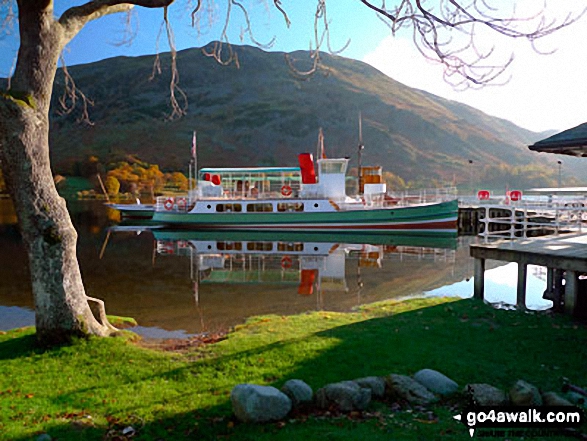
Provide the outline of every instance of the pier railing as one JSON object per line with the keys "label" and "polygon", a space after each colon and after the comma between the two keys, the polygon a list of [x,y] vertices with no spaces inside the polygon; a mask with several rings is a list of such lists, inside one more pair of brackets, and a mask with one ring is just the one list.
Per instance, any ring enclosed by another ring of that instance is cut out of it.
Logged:
{"label": "pier railing", "polygon": [[495,198],[484,200],[479,200],[473,197],[459,197],[459,206],[461,210],[472,210],[477,212],[479,222],[482,226],[479,236],[486,237],[496,236],[512,238],[529,237],[546,234],[556,234],[563,231],[581,231],[584,223],[587,219],[587,206],[581,199],[529,198],[525,200],[513,201]]}

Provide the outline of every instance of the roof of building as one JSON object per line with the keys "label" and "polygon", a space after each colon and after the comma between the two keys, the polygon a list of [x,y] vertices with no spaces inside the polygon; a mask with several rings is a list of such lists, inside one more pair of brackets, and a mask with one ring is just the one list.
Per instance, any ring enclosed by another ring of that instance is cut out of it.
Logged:
{"label": "roof of building", "polygon": [[569,129],[537,142],[529,147],[532,151],[542,152],[562,154],[576,156],[587,156],[587,123],[584,123],[576,127]]}

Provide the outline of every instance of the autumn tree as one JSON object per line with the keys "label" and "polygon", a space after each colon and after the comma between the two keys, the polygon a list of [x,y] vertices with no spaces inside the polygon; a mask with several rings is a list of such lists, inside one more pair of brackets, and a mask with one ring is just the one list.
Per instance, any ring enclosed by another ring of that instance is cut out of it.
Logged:
{"label": "autumn tree", "polygon": [[[32,289],[35,301],[37,336],[42,343],[48,344],[68,341],[73,336],[97,335],[106,336],[115,330],[107,321],[101,301],[86,296],[76,256],[76,234],[64,200],[58,196],[52,177],[49,158],[49,106],[59,58],[65,46],[88,23],[109,14],[127,12],[133,7],[160,8],[167,25],[167,7],[175,0],[91,0],[68,9],[59,17],[55,16],[53,0],[0,0],[0,6],[6,22],[13,18],[19,33],[20,44],[14,71],[5,90],[0,92],[0,159],[8,191],[14,204],[30,263]],[[436,59],[445,65],[448,72],[477,85],[492,80],[509,62],[496,66],[489,61],[490,50],[480,50],[474,39],[476,30],[481,28],[514,38],[525,38],[532,41],[572,22],[577,17],[568,17],[561,22],[545,20],[542,14],[518,18],[511,16],[512,10],[503,11],[503,1],[491,6],[491,0],[398,0],[379,3],[363,0],[356,0],[372,10],[396,33],[405,29],[413,33],[415,43],[424,55]],[[312,56],[315,63],[311,71],[318,69],[320,50],[327,49],[329,22],[326,13],[326,0],[315,0],[308,7],[309,16],[314,16],[316,30]],[[246,33],[250,32],[251,24],[244,5],[236,0],[208,0],[211,6],[226,4],[226,21],[235,10],[243,15]],[[170,87],[173,116],[180,116],[186,109],[177,104],[178,78],[173,75]],[[220,42],[210,54],[222,62],[228,61],[221,54],[230,54],[229,60],[236,60],[230,46],[222,53],[222,43],[229,43],[224,30]],[[279,0],[268,2],[278,10],[289,25],[289,20]],[[192,3],[186,0],[186,5],[194,4],[193,17],[202,12],[202,0]],[[451,30],[461,31],[469,39],[452,39]],[[97,318],[92,312],[89,301],[101,305]],[[172,50],[171,62],[173,67],[175,55]],[[359,23],[366,28],[369,24]]]}

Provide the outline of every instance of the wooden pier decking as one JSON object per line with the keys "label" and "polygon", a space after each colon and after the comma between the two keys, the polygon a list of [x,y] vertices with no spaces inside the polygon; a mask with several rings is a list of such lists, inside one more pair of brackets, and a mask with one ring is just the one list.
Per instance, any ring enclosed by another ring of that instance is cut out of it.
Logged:
{"label": "wooden pier decking", "polygon": [[474,259],[474,297],[484,299],[484,281],[485,263],[487,259],[512,262],[518,262],[517,300],[516,307],[525,309],[527,265],[539,265],[547,268],[547,284],[546,293],[554,301],[555,305],[560,305],[562,297],[564,301],[564,311],[573,314],[578,314],[579,304],[579,295],[584,296],[580,289],[582,283],[578,276],[587,272],[587,233],[572,233],[554,236],[479,244],[471,244],[470,249],[470,254]]}

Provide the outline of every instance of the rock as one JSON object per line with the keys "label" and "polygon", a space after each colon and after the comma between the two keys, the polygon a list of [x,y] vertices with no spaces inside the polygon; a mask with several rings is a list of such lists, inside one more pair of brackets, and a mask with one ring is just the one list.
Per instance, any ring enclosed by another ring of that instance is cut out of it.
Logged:
{"label": "rock", "polygon": [[276,421],[282,419],[288,414],[292,407],[292,403],[289,397],[274,387],[249,384],[239,384],[232,389],[231,396],[231,400],[234,413],[238,419],[244,422],[259,422]]}
{"label": "rock", "polygon": [[313,398],[313,391],[311,387],[302,380],[293,379],[289,380],[282,386],[281,391],[287,395],[290,399],[294,407],[307,403],[311,402]]}
{"label": "rock", "polygon": [[444,396],[450,395],[458,391],[458,384],[440,372],[430,369],[422,369],[416,373],[413,377],[416,381],[434,393]]}
{"label": "rock", "polygon": [[36,441],[50,441],[53,439],[47,434],[40,434],[36,439]]}
{"label": "rock", "polygon": [[571,391],[565,393],[564,398],[572,403],[572,404],[580,406],[585,406],[587,401],[586,397],[578,393]]}
{"label": "rock", "polygon": [[469,393],[476,405],[483,406],[496,406],[507,405],[509,401],[505,392],[488,384],[480,383],[475,384],[469,384],[465,386],[464,392]]}
{"label": "rock", "polygon": [[385,393],[385,385],[386,387],[385,380],[381,377],[372,376],[368,377],[361,378],[354,380],[360,387],[370,389],[371,391],[371,396],[375,398],[382,398]]}
{"label": "rock", "polygon": [[371,390],[367,388],[363,388],[353,381],[342,381],[344,382],[335,383],[327,385],[316,392],[316,400],[318,407],[325,409],[332,405],[337,406],[339,410],[346,412],[354,410],[362,410],[367,407],[371,400]]}
{"label": "rock", "polygon": [[542,405],[542,398],[538,389],[538,388],[527,382],[523,380],[518,380],[511,388],[509,392],[511,402],[515,405],[524,406],[538,406]]}
{"label": "rock", "polygon": [[574,404],[562,397],[555,392],[546,392],[542,394],[543,405],[548,406],[571,406]]}
{"label": "rock", "polygon": [[390,374],[386,379],[388,394],[393,397],[407,401],[412,404],[425,405],[430,404],[438,400],[435,394],[434,394],[425,387],[410,377],[402,375]]}

